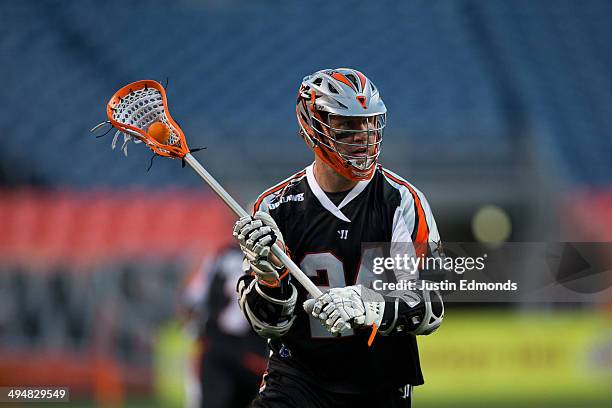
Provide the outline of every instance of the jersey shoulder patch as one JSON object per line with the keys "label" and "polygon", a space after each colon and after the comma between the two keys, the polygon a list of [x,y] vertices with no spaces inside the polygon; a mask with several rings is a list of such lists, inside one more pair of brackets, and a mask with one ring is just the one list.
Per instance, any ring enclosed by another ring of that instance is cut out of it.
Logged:
{"label": "jersey shoulder patch", "polygon": [[253,214],[258,211],[264,211],[268,212],[276,208],[285,202],[292,201],[304,201],[303,193],[293,194],[290,193],[290,188],[306,176],[306,170],[304,169],[299,172],[294,174],[286,179],[268,189],[261,194],[256,201],[253,208]]}

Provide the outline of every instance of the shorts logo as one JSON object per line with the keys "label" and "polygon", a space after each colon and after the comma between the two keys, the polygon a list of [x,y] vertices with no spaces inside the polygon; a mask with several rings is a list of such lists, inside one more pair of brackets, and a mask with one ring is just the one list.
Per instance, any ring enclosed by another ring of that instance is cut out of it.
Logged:
{"label": "shorts logo", "polygon": [[290,201],[294,201],[299,202],[304,201],[304,193],[300,193],[298,194],[279,197],[281,198],[276,202],[274,202],[269,205],[269,209],[273,210],[274,209],[278,207],[282,204]]}
{"label": "shorts logo", "polygon": [[412,386],[408,384],[404,386],[399,388],[400,396],[401,399],[408,399],[410,398]]}
{"label": "shorts logo", "polygon": [[280,350],[279,349],[279,354],[282,358],[286,358],[291,357],[291,353],[289,349],[284,345],[283,344]]}

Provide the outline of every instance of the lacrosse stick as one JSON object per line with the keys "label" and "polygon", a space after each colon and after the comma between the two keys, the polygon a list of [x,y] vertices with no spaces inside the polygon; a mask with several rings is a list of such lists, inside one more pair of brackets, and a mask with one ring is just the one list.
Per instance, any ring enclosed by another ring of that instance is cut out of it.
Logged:
{"label": "lacrosse stick", "polygon": [[[117,130],[113,139],[113,149],[119,136],[123,133],[124,141],[121,148],[127,156],[127,146],[129,142],[142,143],[156,154],[161,156],[181,159],[192,167],[237,216],[241,217],[250,216],[227,192],[191,154],[182,130],[171,116],[169,112],[165,90],[161,84],[152,80],[142,80],[126,85],[113,95],[107,105],[107,113],[108,121],[103,122],[92,129],[93,133],[105,125],[109,125]],[[314,284],[299,268],[279,246],[273,244],[272,252],[287,268],[290,272],[315,299],[323,293]],[[158,137],[154,137],[151,126],[161,121],[167,128],[168,132],[163,141]]]}

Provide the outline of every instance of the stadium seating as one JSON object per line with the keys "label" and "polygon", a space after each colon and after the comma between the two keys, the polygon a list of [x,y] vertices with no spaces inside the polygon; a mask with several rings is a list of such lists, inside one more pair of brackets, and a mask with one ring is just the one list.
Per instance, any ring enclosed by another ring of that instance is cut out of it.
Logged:
{"label": "stadium seating", "polygon": [[[7,141],[0,157],[8,172],[33,174],[44,184],[82,187],[91,185],[142,186],[199,183],[196,177],[179,176],[180,166],[172,162],[158,163],[145,178],[149,154],[141,149],[131,149],[134,160],[125,160],[107,147],[111,139],[94,140],[87,131],[104,117],[104,104],[117,87],[141,78],[168,79],[171,109],[188,134],[191,146],[209,146],[201,157],[221,167],[225,179],[235,179],[249,170],[281,144],[283,153],[270,173],[283,174],[305,160],[305,150],[296,134],[293,102],[301,76],[319,68],[352,65],[372,77],[382,91],[390,113],[384,148],[388,159],[401,164],[407,158],[471,162],[474,158],[506,161],[516,155],[516,142],[523,140],[558,171],[566,182],[597,185],[612,182],[612,141],[606,131],[612,127],[612,57],[606,52],[604,38],[612,38],[612,3],[604,1],[576,2],[567,1],[407,2],[309,2],[185,1],[172,3],[116,0],[92,1],[2,2],[0,9],[5,21],[0,27],[0,49],[9,63],[1,67],[6,106],[0,114],[0,128]],[[249,160],[234,160],[230,169],[223,165],[235,154]]]}

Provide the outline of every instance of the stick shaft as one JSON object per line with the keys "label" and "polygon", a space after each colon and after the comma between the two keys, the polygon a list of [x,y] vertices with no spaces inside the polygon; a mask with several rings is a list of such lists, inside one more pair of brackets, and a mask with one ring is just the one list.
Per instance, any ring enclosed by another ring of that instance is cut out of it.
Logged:
{"label": "stick shaft", "polygon": [[[191,154],[187,153],[184,158],[185,162],[191,166],[194,170],[213,190],[228,206],[238,217],[250,216],[233,198]],[[321,296],[322,292],[314,284],[279,246],[273,244],[272,251],[287,268],[290,272],[314,298]]]}

